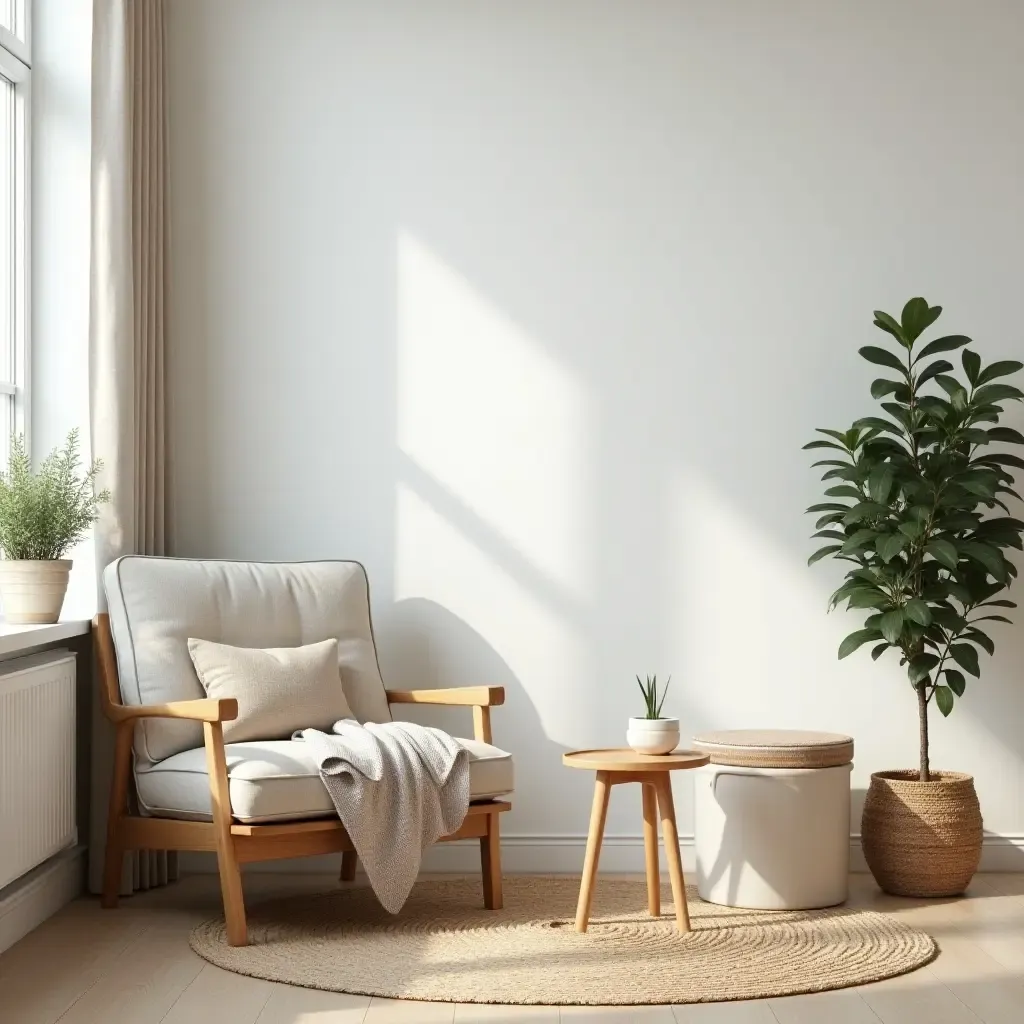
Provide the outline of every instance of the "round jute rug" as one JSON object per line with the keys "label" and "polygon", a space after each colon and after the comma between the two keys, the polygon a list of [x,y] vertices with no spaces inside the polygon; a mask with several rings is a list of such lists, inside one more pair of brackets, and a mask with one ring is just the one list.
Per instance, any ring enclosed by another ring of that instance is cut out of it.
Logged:
{"label": "round jute rug", "polygon": [[599,879],[588,933],[578,934],[572,928],[579,882],[571,878],[519,876],[505,879],[505,910],[493,913],[482,909],[479,880],[420,880],[399,916],[387,915],[368,888],[344,888],[324,894],[280,899],[253,907],[249,914],[250,946],[227,946],[222,919],[205,922],[192,932],[189,943],[200,956],[229,971],[295,985],[360,994],[431,1001],[524,1004],[676,1004],[771,997],[839,988],[894,976],[928,963],[938,952],[932,937],[880,913],[852,910],[777,912],[735,910],[702,902],[690,891],[691,933],[676,933],[670,894],[665,888],[661,919],[647,916],[645,882]]}

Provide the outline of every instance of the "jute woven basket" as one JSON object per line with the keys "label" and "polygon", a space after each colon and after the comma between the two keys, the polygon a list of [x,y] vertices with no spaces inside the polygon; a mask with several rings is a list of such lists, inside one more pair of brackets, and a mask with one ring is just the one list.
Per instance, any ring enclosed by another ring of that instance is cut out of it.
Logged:
{"label": "jute woven basket", "polygon": [[982,818],[973,778],[968,775],[950,772],[932,772],[932,781],[921,783],[916,771],[887,771],[872,774],[863,812],[861,831],[863,852],[870,869],[882,890],[895,895],[923,897],[953,896],[963,892],[978,868],[982,843]]}

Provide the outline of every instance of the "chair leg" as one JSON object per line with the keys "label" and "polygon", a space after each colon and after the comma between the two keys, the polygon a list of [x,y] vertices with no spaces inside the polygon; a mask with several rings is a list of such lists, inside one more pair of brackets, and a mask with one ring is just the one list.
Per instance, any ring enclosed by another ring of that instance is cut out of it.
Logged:
{"label": "chair leg", "polygon": [[340,875],[340,881],[345,882],[352,882],[355,878],[358,860],[358,854],[354,851],[343,851],[342,856]]}
{"label": "chair leg", "polygon": [[487,834],[480,838],[481,857],[484,903],[485,908],[489,910],[501,910],[503,906],[503,895],[501,863],[499,813],[490,813],[488,817]]}
{"label": "chair leg", "polygon": [[131,767],[130,762],[134,728],[129,724],[118,726],[116,731],[113,770],[109,800],[106,843],[101,906],[108,909],[115,909],[118,905],[125,851],[122,840],[122,822],[126,813],[128,784]]}
{"label": "chair leg", "polygon": [[247,946],[247,927],[240,867],[239,866],[232,846],[227,856],[222,848],[218,848],[218,864],[228,940],[229,946]]}
{"label": "chair leg", "polygon": [[213,820],[216,830],[218,865],[228,940],[230,946],[247,946],[247,928],[240,867],[238,863],[231,828],[232,819],[222,724],[205,722],[204,734],[211,791],[211,803]]}

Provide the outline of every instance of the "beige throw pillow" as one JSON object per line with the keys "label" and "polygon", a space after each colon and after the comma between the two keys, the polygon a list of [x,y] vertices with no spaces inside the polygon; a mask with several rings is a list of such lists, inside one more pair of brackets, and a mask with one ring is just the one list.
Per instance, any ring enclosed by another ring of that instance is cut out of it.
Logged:
{"label": "beige throw pillow", "polygon": [[340,682],[337,639],[331,639],[301,647],[260,649],[236,647],[195,638],[188,638],[188,649],[200,681],[210,698],[237,698],[239,716],[223,726],[225,742],[289,738],[296,729],[311,728],[329,730],[337,720],[353,717]]}

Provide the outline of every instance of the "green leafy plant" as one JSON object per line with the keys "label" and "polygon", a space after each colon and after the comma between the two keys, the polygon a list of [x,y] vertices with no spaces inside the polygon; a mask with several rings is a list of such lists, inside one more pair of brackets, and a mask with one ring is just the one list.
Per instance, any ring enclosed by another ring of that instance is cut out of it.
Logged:
{"label": "green leafy plant", "polygon": [[647,677],[645,682],[637,675],[637,682],[643,695],[646,711],[643,717],[649,720],[661,719],[661,712],[671,680],[671,675],[666,681],[659,697],[659,689],[656,675]]}
{"label": "green leafy plant", "polygon": [[[980,623],[1011,621],[997,610],[1017,606],[1000,595],[1018,573],[1004,549],[1021,548],[1024,523],[1011,515],[1003,497],[1017,498],[1010,468],[1024,468],[1024,459],[989,447],[994,442],[1024,445],[1024,434],[998,424],[1004,403],[1024,399],[1024,391],[999,380],[1019,371],[1024,364],[1010,359],[984,365],[965,335],[942,336],[918,347],[921,334],[937,320],[942,310],[919,297],[908,300],[899,319],[877,310],[873,324],[890,337],[889,347],[866,346],[858,350],[863,358],[892,372],[872,382],[871,393],[886,415],[861,417],[846,431],[819,429],[827,438],[809,442],[806,449],[828,449],[829,457],[813,465],[826,467],[822,480],[832,482],[824,494],[829,499],[806,510],[819,515],[814,536],[829,542],[810,557],[809,564],[828,556],[854,563],[829,603],[830,611],[845,600],[847,608],[868,611],[862,628],[848,635],[839,647],[840,659],[871,642],[873,659],[896,649],[916,694],[919,713],[920,781],[929,781],[928,709],[932,701],[946,717],[967,687],[966,675],[980,676],[978,649],[993,654],[994,644]],[[960,350],[965,383],[953,375],[954,365],[940,354]]]}
{"label": "green leafy plant", "polygon": [[78,472],[81,463],[78,430],[69,433],[63,449],[53,449],[34,474],[22,435],[12,438],[7,472],[0,474],[0,547],[8,560],[57,560],[83,538],[98,517],[98,506],[110,499],[109,491],[95,492],[95,479],[103,463],[96,459],[83,475]]}

